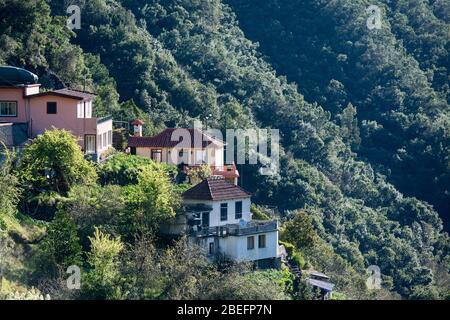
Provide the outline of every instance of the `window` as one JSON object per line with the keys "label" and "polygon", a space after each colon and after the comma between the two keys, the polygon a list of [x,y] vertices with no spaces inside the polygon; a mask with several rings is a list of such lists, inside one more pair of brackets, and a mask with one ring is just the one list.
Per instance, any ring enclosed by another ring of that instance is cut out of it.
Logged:
{"label": "window", "polygon": [[[80,118],[84,118],[84,103],[82,102],[77,105],[77,117]],[[100,146],[102,145],[100,144],[99,144]]]}
{"label": "window", "polygon": [[210,223],[210,213],[208,212],[203,212],[202,215],[202,226],[205,227],[209,227]]}
{"label": "window", "polygon": [[259,235],[258,238],[258,247],[261,248],[266,248],[266,235]]}
{"label": "window", "polygon": [[162,162],[162,150],[158,149],[156,150],[151,150],[151,159],[156,162],[158,163]]}
{"label": "window", "polygon": [[86,135],[85,138],[85,152],[88,154],[92,154],[96,152],[95,143],[95,135]]}
{"label": "window", "polygon": [[105,148],[107,145],[107,133],[105,133],[107,132],[103,133],[103,147]]}
{"label": "window", "polygon": [[210,255],[214,254],[214,242],[210,242],[209,245],[209,253]]}
{"label": "window", "polygon": [[56,114],[57,112],[57,103],[55,102],[47,102],[47,114]]}
{"label": "window", "polygon": [[110,131],[112,130],[108,131],[108,145],[112,145],[112,131]]}
{"label": "window", "polygon": [[197,150],[195,151],[196,159],[195,157],[196,164],[202,164],[207,162],[206,159],[206,150]]}
{"label": "window", "polygon": [[254,248],[254,236],[249,236],[251,237],[247,237],[247,250],[253,250]]}
{"label": "window", "polygon": [[99,134],[98,137],[98,145],[100,149],[102,146],[102,134]]}
{"label": "window", "polygon": [[17,102],[0,101],[0,116],[9,117],[16,117],[17,115]]}
{"label": "window", "polygon": [[241,219],[242,217],[242,201],[236,201],[235,204],[235,219]]}
{"label": "window", "polygon": [[222,203],[220,209],[220,220],[223,221],[227,221],[228,219],[228,204],[226,203]]}
{"label": "window", "polygon": [[85,102],[85,117],[88,118],[92,118],[92,103],[90,100],[89,102]]}

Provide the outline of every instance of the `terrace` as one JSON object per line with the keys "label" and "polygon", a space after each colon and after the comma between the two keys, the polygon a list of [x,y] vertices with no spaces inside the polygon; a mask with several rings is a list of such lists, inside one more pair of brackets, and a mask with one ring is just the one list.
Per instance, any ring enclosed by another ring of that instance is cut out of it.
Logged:
{"label": "terrace", "polygon": [[197,237],[214,236],[243,236],[274,231],[278,230],[278,221],[274,220],[270,221],[257,221],[253,220],[253,221],[238,223],[240,224],[228,224],[223,226],[217,227],[206,227],[206,228],[199,226],[196,230],[192,230],[192,235]]}

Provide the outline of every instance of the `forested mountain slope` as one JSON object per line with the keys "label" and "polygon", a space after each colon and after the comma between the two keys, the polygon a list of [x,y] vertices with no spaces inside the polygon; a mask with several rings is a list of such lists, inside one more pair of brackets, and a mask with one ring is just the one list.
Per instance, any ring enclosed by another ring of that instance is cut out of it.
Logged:
{"label": "forested mountain slope", "polygon": [[[256,193],[255,199],[258,203],[276,205],[288,217],[291,210],[305,209],[313,219],[316,232],[342,259],[342,265],[335,262],[332,255],[310,253],[317,267],[336,276],[343,286],[357,286],[349,278],[348,268],[359,274],[365,274],[365,267],[374,264],[380,266],[389,289],[406,297],[425,298],[445,298],[447,294],[448,236],[442,232],[442,222],[437,213],[423,198],[444,207],[448,196],[448,106],[445,96],[445,53],[421,64],[399,42],[387,26],[373,36],[365,27],[364,1],[312,1],[307,5],[299,1],[229,1],[231,7],[218,0],[82,0],[82,29],[72,34],[64,26],[65,9],[69,1],[39,1],[31,3],[14,0],[0,0],[0,62],[24,67],[38,73],[48,87],[64,84],[81,87],[86,83],[89,89],[99,91],[103,110],[128,119],[140,112],[147,113],[146,123],[154,130],[159,127],[188,125],[192,118],[203,119],[211,113],[210,126],[221,128],[270,127],[280,129],[282,137],[282,156],[279,176],[260,177],[253,166],[244,167],[244,185]],[[426,77],[435,64],[441,80],[431,81]],[[131,98],[140,110],[129,110],[130,103],[123,103]],[[429,53],[416,51],[417,59]],[[419,40],[411,35],[410,45]],[[262,42],[260,48],[252,39]]]}
{"label": "forested mountain slope", "polygon": [[[339,122],[344,108],[351,102],[356,108],[361,131],[361,141],[353,144],[353,149],[361,158],[366,159],[387,176],[389,181],[405,194],[423,199],[434,205],[445,220],[450,220],[450,174],[449,163],[450,135],[449,76],[450,26],[448,22],[448,6],[442,1],[411,0],[399,1],[289,1],[256,1],[226,0],[236,12],[240,23],[247,36],[261,44],[261,51],[266,55],[277,71],[288,76],[289,80],[298,82],[301,91],[309,101],[316,101],[333,114],[335,121]],[[381,9],[382,30],[369,30],[365,24],[370,14],[366,9],[376,3]]]}

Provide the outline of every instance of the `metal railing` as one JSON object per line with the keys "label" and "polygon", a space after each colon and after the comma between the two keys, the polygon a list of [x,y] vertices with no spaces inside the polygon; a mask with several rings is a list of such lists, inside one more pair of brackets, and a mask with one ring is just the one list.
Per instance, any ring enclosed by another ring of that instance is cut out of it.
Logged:
{"label": "metal railing", "polygon": [[261,233],[274,231],[278,230],[278,221],[274,220],[275,221],[252,221],[248,222],[244,225],[236,224],[230,224],[222,226],[212,227],[200,227],[200,230],[192,230],[191,234],[199,237],[206,236],[242,236]]}

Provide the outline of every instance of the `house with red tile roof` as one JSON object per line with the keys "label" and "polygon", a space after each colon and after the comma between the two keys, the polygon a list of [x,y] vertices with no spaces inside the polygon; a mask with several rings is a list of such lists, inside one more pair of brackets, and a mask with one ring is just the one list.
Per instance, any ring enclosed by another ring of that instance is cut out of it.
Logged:
{"label": "house with red tile roof", "polygon": [[221,175],[228,181],[237,184],[239,176],[239,172],[234,164],[224,165],[224,149],[226,143],[196,128],[168,128],[154,136],[142,136],[142,131],[143,121],[139,120],[135,120],[132,124],[134,129],[134,136],[130,137],[128,143],[131,154],[133,154],[149,158],[155,161],[190,168],[201,166],[206,164],[210,166],[213,175]]}
{"label": "house with red tile roof", "polygon": [[251,202],[251,194],[240,187],[227,181],[221,176],[212,176],[183,193],[184,210],[177,215],[174,222],[164,227],[163,232],[173,236],[187,234],[191,243],[195,243],[204,249],[210,259],[225,259],[239,262],[248,261],[253,262],[260,267],[277,267],[279,264],[278,221],[257,221],[252,219],[252,214],[250,210]]}
{"label": "house with red tile roof", "polygon": [[[21,81],[19,76],[8,82],[8,78],[12,79],[11,75],[23,73],[27,70],[10,67],[0,67],[0,125],[0,138],[2,130],[7,138],[9,132],[18,132],[15,127],[26,128],[26,139],[32,139],[45,132],[54,128],[63,129],[69,131],[77,137],[81,149],[88,155],[98,161],[102,156],[112,145],[112,117],[93,118],[93,102],[96,98],[96,94],[66,88],[57,90],[41,91],[35,75],[33,81]],[[18,147],[23,144],[16,141]]]}

